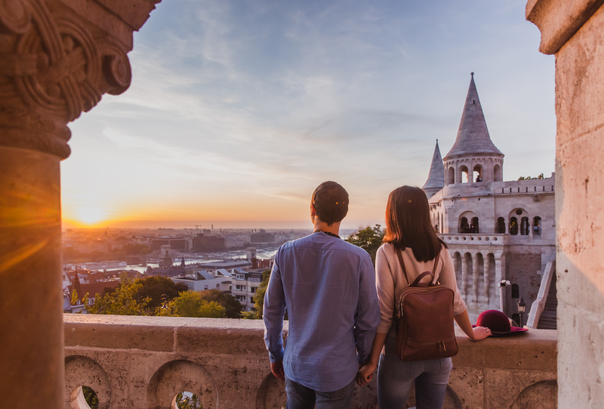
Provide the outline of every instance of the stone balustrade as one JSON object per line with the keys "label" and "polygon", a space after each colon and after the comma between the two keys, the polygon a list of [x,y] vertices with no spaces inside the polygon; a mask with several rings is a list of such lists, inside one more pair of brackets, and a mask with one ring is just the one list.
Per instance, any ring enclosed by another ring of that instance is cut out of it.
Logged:
{"label": "stone balustrade", "polygon": [[500,245],[498,246],[510,244],[510,236],[507,234],[501,234],[493,233],[489,234],[473,233],[446,233],[439,236],[448,244],[459,244],[464,245],[469,244]]}
{"label": "stone balustrade", "polygon": [[[284,384],[270,373],[268,357],[263,342],[263,323],[257,320],[200,319],[188,318],[112,316],[64,314],[65,342],[66,408],[85,409],[79,387],[88,386],[96,392],[99,399],[99,409],[172,408],[176,394],[183,391],[192,392],[200,397],[204,409],[219,408],[280,408],[285,402]],[[446,396],[445,408],[517,409],[530,407],[556,408],[557,331],[531,330],[526,334],[490,339],[474,343],[458,332],[459,354],[453,358],[454,366]],[[356,387],[354,408],[377,408],[375,377],[367,387]],[[411,395],[409,405],[415,400]]]}

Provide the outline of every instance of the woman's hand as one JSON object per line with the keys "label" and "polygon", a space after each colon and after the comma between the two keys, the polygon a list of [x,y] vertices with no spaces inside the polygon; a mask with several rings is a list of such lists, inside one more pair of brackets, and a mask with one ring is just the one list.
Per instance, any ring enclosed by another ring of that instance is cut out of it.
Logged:
{"label": "woman's hand", "polygon": [[491,330],[487,327],[478,326],[473,328],[473,334],[474,336],[470,338],[474,341],[479,341],[484,339],[487,337],[491,336],[492,334]]}
{"label": "woman's hand", "polygon": [[361,386],[365,385],[370,382],[377,367],[376,363],[368,362],[360,368],[357,374],[356,379],[356,383]]}

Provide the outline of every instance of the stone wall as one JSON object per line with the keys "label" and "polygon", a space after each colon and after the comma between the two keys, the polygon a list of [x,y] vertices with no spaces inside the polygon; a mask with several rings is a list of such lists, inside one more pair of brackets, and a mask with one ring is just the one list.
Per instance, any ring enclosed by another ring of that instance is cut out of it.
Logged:
{"label": "stone wall", "polygon": [[600,408],[604,399],[604,303],[604,183],[604,34],[604,0],[578,0],[570,2],[557,0],[529,0],[526,10],[527,19],[537,25],[542,35],[540,51],[556,55],[556,103],[557,125],[556,154],[557,286],[558,293],[559,371],[560,388],[559,393],[560,406],[566,408]]}
{"label": "stone wall", "polygon": [[[270,373],[268,357],[263,342],[263,325],[261,321],[251,320],[205,319],[156,317],[135,317],[65,314],[64,321],[65,337],[66,409],[79,409],[76,392],[80,386],[90,386],[98,394],[100,409],[170,408],[176,393],[184,391],[193,392],[201,398],[204,409],[221,408],[246,409],[280,408],[285,402],[284,384]],[[496,338],[474,343],[458,332],[459,354],[454,358],[454,366],[447,393],[445,409],[518,408],[531,407],[556,408],[556,331],[532,330],[526,334],[512,337]],[[375,377],[367,387],[356,387],[354,408],[377,408]],[[415,399],[411,396],[408,403],[412,406]]]}

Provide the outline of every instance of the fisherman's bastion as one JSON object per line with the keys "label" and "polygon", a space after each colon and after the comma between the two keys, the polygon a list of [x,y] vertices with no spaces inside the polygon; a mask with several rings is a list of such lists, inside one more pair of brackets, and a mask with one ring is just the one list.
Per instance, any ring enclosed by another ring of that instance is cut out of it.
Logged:
{"label": "fisherman's bastion", "polygon": [[[503,181],[504,155],[491,140],[472,73],[471,80],[456,140],[449,152],[442,158],[437,140],[428,179],[423,188],[429,199],[431,215],[434,227],[448,246],[454,262],[459,288],[466,302],[471,320],[475,321],[480,312],[490,309],[502,309],[519,324],[526,324],[530,307],[538,296],[544,273],[548,272],[543,291],[547,295],[555,266],[555,177],[513,181]],[[555,308],[551,316],[544,315],[541,327],[555,328]],[[518,306],[521,297],[525,303],[527,312],[519,323]],[[531,325],[537,326],[537,322],[532,316]],[[547,318],[554,318],[548,327]]]}

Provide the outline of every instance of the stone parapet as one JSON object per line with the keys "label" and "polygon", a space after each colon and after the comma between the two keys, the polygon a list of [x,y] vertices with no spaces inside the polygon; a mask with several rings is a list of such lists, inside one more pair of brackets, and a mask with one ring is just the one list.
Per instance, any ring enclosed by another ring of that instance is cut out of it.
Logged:
{"label": "stone parapet", "polygon": [[[280,408],[285,402],[284,384],[270,373],[268,357],[263,342],[263,323],[256,320],[203,319],[159,317],[134,317],[64,314],[65,341],[66,401],[82,386],[93,387],[99,398],[99,408],[107,409],[170,408],[177,393],[187,391],[198,394],[205,409],[218,408]],[[556,350],[557,331],[532,330],[525,335],[490,339],[475,344],[458,332],[459,354],[453,358],[454,367],[448,387],[445,408],[516,408],[531,407],[556,408]],[[375,378],[367,387],[356,387],[354,408],[377,408],[376,382]],[[78,400],[74,398],[65,408],[78,408]],[[415,401],[411,395],[409,404]]]}
{"label": "stone parapet", "polygon": [[452,234],[441,234],[440,236],[442,240],[444,240],[447,245],[451,244],[468,245],[478,245],[480,244],[484,245],[501,246],[510,244],[510,238],[509,234],[499,234],[493,233],[489,234],[469,233],[454,233]]}

